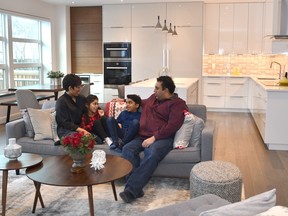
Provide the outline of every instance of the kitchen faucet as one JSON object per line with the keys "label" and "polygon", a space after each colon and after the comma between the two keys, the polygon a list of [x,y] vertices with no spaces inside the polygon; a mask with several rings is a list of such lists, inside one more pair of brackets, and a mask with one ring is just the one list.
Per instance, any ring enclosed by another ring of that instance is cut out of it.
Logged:
{"label": "kitchen faucet", "polygon": [[281,64],[279,62],[273,61],[272,61],[270,65],[270,68],[272,68],[273,63],[280,65],[279,66],[279,79],[281,79]]}

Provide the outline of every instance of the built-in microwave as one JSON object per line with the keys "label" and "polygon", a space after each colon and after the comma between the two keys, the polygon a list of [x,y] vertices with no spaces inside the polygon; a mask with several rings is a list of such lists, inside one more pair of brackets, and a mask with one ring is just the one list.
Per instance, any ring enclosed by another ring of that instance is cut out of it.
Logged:
{"label": "built-in microwave", "polygon": [[104,43],[104,61],[131,61],[131,43],[129,42],[111,42],[107,43]]}

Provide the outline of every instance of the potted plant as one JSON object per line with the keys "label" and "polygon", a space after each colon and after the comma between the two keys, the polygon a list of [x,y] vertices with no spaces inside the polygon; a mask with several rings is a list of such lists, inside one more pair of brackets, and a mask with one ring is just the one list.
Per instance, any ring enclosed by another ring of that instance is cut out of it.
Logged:
{"label": "potted plant", "polygon": [[64,73],[60,71],[51,71],[53,70],[49,71],[47,74],[47,77],[51,79],[51,80],[50,84],[53,85],[61,85],[61,79],[64,75]]}

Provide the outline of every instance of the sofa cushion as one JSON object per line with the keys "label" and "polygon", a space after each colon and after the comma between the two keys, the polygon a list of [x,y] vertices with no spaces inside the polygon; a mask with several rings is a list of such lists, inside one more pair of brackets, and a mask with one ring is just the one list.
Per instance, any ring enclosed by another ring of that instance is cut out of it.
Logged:
{"label": "sofa cushion", "polygon": [[27,109],[20,109],[20,112],[23,118],[25,125],[25,127],[26,131],[25,136],[30,137],[34,137],[34,132],[33,128],[29,115],[27,111]]}
{"label": "sofa cushion", "polygon": [[256,215],[254,216],[288,216],[288,208],[283,206],[275,206],[266,211]]}
{"label": "sofa cushion", "polygon": [[124,102],[108,102],[107,104],[106,102],[105,111],[105,115],[109,117],[113,117],[112,116],[116,119],[122,111],[126,109],[126,103]]}
{"label": "sofa cushion", "polygon": [[276,189],[272,189],[272,190],[265,192],[249,198],[243,201],[238,202],[224,206],[206,211],[201,213],[199,216],[253,216],[262,212],[266,211],[272,207],[275,206],[276,200]]}
{"label": "sofa cushion", "polygon": [[194,124],[193,129],[190,140],[189,141],[189,146],[194,147],[195,147],[195,148],[200,150],[201,136],[203,128],[204,130],[205,125],[204,121],[200,118],[196,116],[194,118]]}
{"label": "sofa cushion", "polygon": [[51,113],[56,111],[55,110],[54,108],[50,109],[43,109],[45,110],[39,109],[27,108],[28,113],[33,127],[34,133],[34,140],[50,139],[54,138],[53,137],[51,126],[52,125],[51,114]]}
{"label": "sofa cushion", "polygon": [[142,216],[157,216],[170,215],[193,216],[197,216],[202,212],[211,209],[230,204],[231,203],[215,195],[211,194],[206,194],[183,202],[168,206],[148,211],[140,214]]}
{"label": "sofa cushion", "polygon": [[194,126],[195,119],[194,115],[188,112],[184,113],[185,116],[184,121],[181,127],[176,133],[174,137],[173,147],[176,148],[182,149],[188,147],[192,134]]}
{"label": "sofa cushion", "polygon": [[[192,163],[196,163],[201,161],[200,150],[194,147],[188,147],[184,149],[174,149],[168,153],[165,157],[161,162],[162,163],[187,163],[191,164]],[[141,156],[143,153],[142,151]]]}

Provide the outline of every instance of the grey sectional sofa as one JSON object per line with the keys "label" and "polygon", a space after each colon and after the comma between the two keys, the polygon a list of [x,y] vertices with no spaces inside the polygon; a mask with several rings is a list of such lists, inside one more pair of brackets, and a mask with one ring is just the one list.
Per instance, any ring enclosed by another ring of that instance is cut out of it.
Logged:
{"label": "grey sectional sofa", "polygon": [[[213,121],[207,119],[207,111],[205,105],[188,105],[189,111],[195,115],[201,118],[205,121],[205,126],[202,132],[201,139],[201,145],[200,149],[194,147],[190,147],[180,150],[174,149],[163,159],[154,173],[154,176],[171,177],[175,177],[188,178],[192,167],[197,163],[213,159],[214,141],[214,135],[215,125]],[[25,137],[25,125],[23,119],[19,119],[6,123],[6,134],[7,144],[9,138],[17,138],[17,144],[22,145],[22,151],[30,153],[40,154],[44,156],[55,155],[60,155],[67,154],[61,146],[55,146],[53,140],[46,140],[34,141],[33,138]],[[94,148],[99,149],[103,149],[106,153],[119,155],[119,153],[109,149],[108,145],[98,145]],[[105,107],[105,104],[99,104],[101,108]]]}

